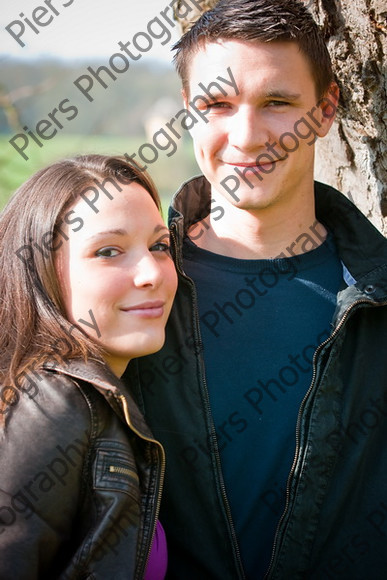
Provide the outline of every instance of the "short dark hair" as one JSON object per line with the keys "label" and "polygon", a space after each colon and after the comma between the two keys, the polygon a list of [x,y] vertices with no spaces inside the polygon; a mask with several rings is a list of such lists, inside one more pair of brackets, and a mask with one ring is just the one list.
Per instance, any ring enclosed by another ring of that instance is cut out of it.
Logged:
{"label": "short dark hair", "polygon": [[220,0],[213,9],[203,13],[193,27],[184,34],[174,47],[176,51],[174,59],[177,71],[182,80],[183,87],[188,95],[189,81],[189,68],[193,55],[208,43],[232,39],[245,41],[272,42],[278,41],[295,42],[309,62],[315,83],[317,96],[321,98],[328,90],[334,78],[330,56],[321,31],[314,20],[312,15],[301,0]]}

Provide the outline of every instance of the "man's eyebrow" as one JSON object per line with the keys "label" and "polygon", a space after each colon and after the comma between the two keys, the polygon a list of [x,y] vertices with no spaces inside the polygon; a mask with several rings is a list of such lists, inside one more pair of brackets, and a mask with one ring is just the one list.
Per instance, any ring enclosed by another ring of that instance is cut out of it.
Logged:
{"label": "man's eyebrow", "polygon": [[[293,93],[286,90],[276,89],[270,90],[264,93],[264,97],[268,98],[277,99],[281,99],[291,101],[295,101],[299,99],[302,95],[301,93]],[[215,90],[211,90],[211,96],[206,95],[205,98],[209,103],[214,103],[227,100],[230,96],[225,95],[221,92],[216,92]]]}
{"label": "man's eyebrow", "polygon": [[211,89],[210,95],[203,95],[203,96],[207,101],[212,102],[223,101],[228,99],[230,95],[226,94],[226,95],[220,91],[216,91],[215,89]]}
{"label": "man's eyebrow", "polygon": [[268,90],[266,94],[266,97],[273,98],[279,98],[288,100],[293,101],[297,100],[302,96],[301,93],[293,93],[289,91],[285,90]]}

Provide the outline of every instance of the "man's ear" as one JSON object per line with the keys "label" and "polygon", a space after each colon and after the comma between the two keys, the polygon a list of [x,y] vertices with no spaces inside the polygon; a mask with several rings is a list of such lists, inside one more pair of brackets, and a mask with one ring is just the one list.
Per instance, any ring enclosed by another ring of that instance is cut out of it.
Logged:
{"label": "man's ear", "polygon": [[339,100],[340,93],[339,88],[336,82],[332,82],[328,90],[322,98],[317,102],[317,106],[320,110],[320,121],[321,125],[318,130],[319,137],[325,137],[329,131],[331,127],[336,116]]}
{"label": "man's ear", "polygon": [[182,88],[181,91],[182,96],[185,108],[188,109],[188,98],[189,98],[185,88]]}

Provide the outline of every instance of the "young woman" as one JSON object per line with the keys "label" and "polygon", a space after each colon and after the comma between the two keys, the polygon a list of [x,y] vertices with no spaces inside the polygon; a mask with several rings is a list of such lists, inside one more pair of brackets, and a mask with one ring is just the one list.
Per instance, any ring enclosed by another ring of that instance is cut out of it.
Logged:
{"label": "young woman", "polygon": [[164,330],[176,288],[176,274],[169,252],[169,233],[161,218],[159,198],[149,177],[135,165],[121,158],[92,155],[61,161],[37,173],[20,187],[0,216],[0,506],[0,579],[137,579],[162,580],[166,569],[166,544],[158,516],[165,466],[164,449],[152,436],[129,391],[119,379],[131,359],[159,350],[164,342]]}

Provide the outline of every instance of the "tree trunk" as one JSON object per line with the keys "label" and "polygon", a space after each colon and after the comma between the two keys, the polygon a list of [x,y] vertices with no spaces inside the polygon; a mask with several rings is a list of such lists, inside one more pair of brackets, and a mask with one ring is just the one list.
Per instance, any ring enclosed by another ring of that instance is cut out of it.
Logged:
{"label": "tree trunk", "polygon": [[315,0],[308,3],[318,24],[322,27],[332,59],[334,70],[341,93],[340,105],[337,119],[327,137],[318,142],[316,150],[316,178],[335,187],[351,198],[369,219],[383,232],[387,234],[387,224],[385,218],[387,214],[387,158],[386,154],[387,126],[386,108],[387,98],[387,80],[385,66],[387,29],[386,24],[387,8],[384,0],[353,0],[344,3],[339,0]]}
{"label": "tree trunk", "polygon": [[[332,58],[335,75],[341,91],[341,99],[337,119],[327,137],[317,142],[315,178],[334,186],[350,198],[374,224],[379,230],[387,234],[387,176],[387,157],[386,152],[387,130],[387,77],[385,67],[387,49],[386,0],[303,0],[310,9],[323,32]],[[199,13],[190,12],[189,18],[179,18],[179,2],[174,14],[183,32],[199,17]],[[217,0],[202,0],[203,9],[207,10],[216,4]]]}

